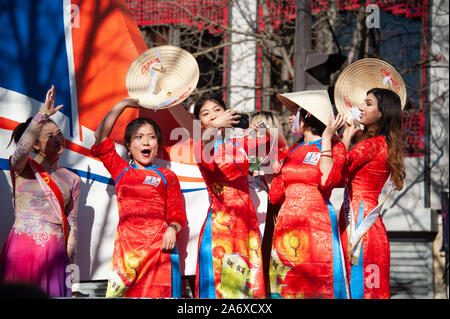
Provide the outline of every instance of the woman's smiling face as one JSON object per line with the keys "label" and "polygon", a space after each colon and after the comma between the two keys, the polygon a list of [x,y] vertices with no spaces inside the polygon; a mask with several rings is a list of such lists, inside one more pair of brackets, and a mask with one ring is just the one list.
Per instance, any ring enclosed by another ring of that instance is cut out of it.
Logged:
{"label": "woman's smiling face", "polygon": [[371,93],[366,96],[366,97],[363,104],[358,108],[361,112],[360,119],[360,123],[369,127],[374,124],[378,122],[381,118],[382,114],[379,110],[378,107],[378,101],[375,96]]}
{"label": "woman's smiling face", "polygon": [[153,126],[147,123],[145,123],[138,128],[131,137],[130,143],[127,146],[130,153],[136,165],[140,168],[144,168],[152,165],[153,161],[156,156],[158,152],[159,147],[157,135]]}

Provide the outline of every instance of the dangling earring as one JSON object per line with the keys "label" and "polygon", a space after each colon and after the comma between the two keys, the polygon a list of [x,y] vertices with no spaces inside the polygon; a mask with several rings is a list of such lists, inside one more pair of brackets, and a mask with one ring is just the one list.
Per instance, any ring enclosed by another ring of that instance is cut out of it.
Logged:
{"label": "dangling earring", "polygon": [[134,160],[129,150],[127,153],[127,157],[129,160],[129,164],[134,164]]}

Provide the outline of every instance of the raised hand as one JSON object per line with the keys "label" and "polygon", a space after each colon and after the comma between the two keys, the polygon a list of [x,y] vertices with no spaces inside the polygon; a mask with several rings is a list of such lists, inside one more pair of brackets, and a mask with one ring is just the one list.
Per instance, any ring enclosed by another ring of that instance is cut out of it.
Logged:
{"label": "raised hand", "polygon": [[139,100],[134,98],[128,97],[127,97],[123,99],[116,105],[119,105],[125,108],[127,107],[134,108],[138,108],[142,107],[139,104]]}
{"label": "raised hand", "polygon": [[94,135],[96,139],[96,144],[99,144],[105,140],[110,134],[117,120],[124,110],[129,107],[133,108],[137,108],[141,107],[139,104],[139,100],[134,98],[126,97],[120,101],[108,112],[103,120],[98,127]]}
{"label": "raised hand", "polygon": [[244,131],[244,137],[249,137],[249,136],[253,138],[258,137],[256,138],[260,137],[259,134],[259,128],[260,128],[256,123],[252,123],[248,126],[250,127]]}
{"label": "raised hand", "polygon": [[211,126],[212,126],[218,129],[221,128],[228,128],[232,127],[233,124],[238,124],[239,122],[240,115],[238,115],[236,110],[225,110],[225,111],[212,121],[211,122]]}
{"label": "raised hand", "polygon": [[345,123],[345,118],[342,114],[338,114],[335,119],[334,119],[330,117],[328,124],[322,134],[322,139],[326,139],[327,138],[331,139],[340,127],[341,128]]}
{"label": "raised hand", "polygon": [[46,99],[44,103],[41,107],[39,112],[47,115],[50,116],[54,114],[58,111],[64,106],[60,105],[55,108],[54,106],[55,100],[55,91],[54,86],[53,84],[49,90],[48,90],[46,95]]}
{"label": "raised hand", "polygon": [[358,123],[352,119],[349,121],[350,123],[349,125],[347,121],[345,124],[345,128],[343,134],[342,142],[345,144],[347,151],[348,151],[352,140],[354,136],[360,128],[359,123]]}

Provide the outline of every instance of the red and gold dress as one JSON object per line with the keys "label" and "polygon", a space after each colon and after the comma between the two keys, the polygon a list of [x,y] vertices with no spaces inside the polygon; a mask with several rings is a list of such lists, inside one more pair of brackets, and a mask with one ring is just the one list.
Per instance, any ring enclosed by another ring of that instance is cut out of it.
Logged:
{"label": "red and gold dress", "polygon": [[320,186],[322,173],[319,166],[321,154],[321,139],[306,145],[302,142],[290,148],[289,153],[283,164],[281,172],[272,182],[269,197],[273,204],[282,203],[276,222],[273,238],[269,274],[272,298],[298,298],[302,299],[319,298],[348,298],[348,290],[345,275],[345,264],[340,242],[337,215],[329,200],[332,190],[341,179],[341,173],[345,160],[346,151],[343,142],[332,142],[332,150],[333,166],[324,187]]}
{"label": "red and gold dress", "polygon": [[206,184],[210,198],[211,204],[199,238],[199,252],[196,279],[196,298],[264,298],[265,296],[259,227],[256,213],[250,198],[248,181],[249,161],[247,156],[249,149],[249,144],[246,138],[230,140],[217,140],[211,152],[205,151],[199,142],[196,146],[197,150],[201,149],[202,155],[198,162],[199,167]]}
{"label": "red and gold dress", "polygon": [[172,171],[155,165],[142,169],[122,159],[116,152],[114,143],[109,138],[100,144],[92,147],[91,154],[99,158],[114,179],[117,197],[119,220],[116,235],[106,296],[111,297],[123,296],[128,297],[148,297],[152,298],[175,297],[181,297],[181,276],[178,255],[176,246],[171,252],[161,250],[163,235],[169,225],[176,222],[183,227],[187,221],[180,187],[177,177]]}
{"label": "red and gold dress", "polygon": [[[389,278],[390,258],[390,249],[386,229],[380,216],[376,216],[376,220],[362,238],[362,246],[357,264],[350,264],[347,215],[343,204],[340,214],[340,222],[341,238],[346,258],[348,274],[350,285],[351,298],[355,299],[370,298],[390,298]],[[346,180],[348,195],[351,205],[356,230],[370,212],[378,205],[378,198],[390,174],[390,170],[387,165],[387,146],[384,134],[376,137],[364,140],[355,145],[347,154],[346,162],[343,175]]]}

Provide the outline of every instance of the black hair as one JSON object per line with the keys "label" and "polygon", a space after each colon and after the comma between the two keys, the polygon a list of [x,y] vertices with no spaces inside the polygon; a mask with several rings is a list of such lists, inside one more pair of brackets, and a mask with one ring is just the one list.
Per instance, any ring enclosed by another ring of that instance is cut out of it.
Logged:
{"label": "black hair", "polygon": [[159,126],[152,119],[148,118],[141,117],[133,120],[128,124],[125,131],[124,143],[126,146],[131,143],[131,138],[136,131],[143,125],[148,124],[152,126],[154,130],[157,137],[158,145],[160,148],[163,144],[163,138],[161,130]]}
{"label": "black hair", "polygon": [[388,89],[380,88],[374,88],[369,90],[366,95],[373,94],[377,100],[378,109],[382,115],[378,129],[377,135],[382,134],[388,135],[388,134],[392,127],[401,129],[402,125],[402,116],[401,101],[399,96],[393,91]]}
{"label": "black hair", "polygon": [[194,117],[195,119],[199,119],[200,111],[204,104],[209,101],[212,101],[216,103],[222,107],[226,110],[227,109],[225,103],[222,98],[221,98],[217,95],[210,95],[212,96],[203,97],[198,100],[195,104],[194,109]]}
{"label": "black hair", "polygon": [[[11,135],[11,137],[7,147],[9,147],[13,141],[16,145],[31,122],[33,118],[34,117],[29,117],[26,121],[21,123],[16,126]],[[46,123],[51,122],[55,124],[57,124],[51,119],[47,119]]]}
{"label": "black hair", "polygon": [[310,128],[310,129],[314,134],[319,135],[321,136],[326,127],[327,126],[323,123],[313,115],[309,115],[307,111],[301,107],[300,111],[300,115],[304,123],[306,128]]}
{"label": "black hair", "polygon": [[403,187],[403,182],[406,176],[403,157],[403,138],[402,117],[401,98],[393,91],[382,88],[373,88],[367,92],[367,95],[372,94],[374,95],[377,101],[378,110],[380,111],[381,117],[377,123],[375,130],[369,131],[366,126],[360,139],[364,139],[384,134],[386,137],[386,141],[388,148],[388,154],[387,163],[391,171],[392,180],[397,190],[401,190]]}

